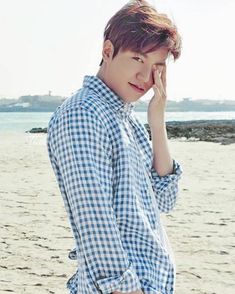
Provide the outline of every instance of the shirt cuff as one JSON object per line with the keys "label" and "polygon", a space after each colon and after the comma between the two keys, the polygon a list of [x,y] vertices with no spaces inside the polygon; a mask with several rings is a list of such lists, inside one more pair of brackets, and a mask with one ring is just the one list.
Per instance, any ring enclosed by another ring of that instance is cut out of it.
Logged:
{"label": "shirt cuff", "polygon": [[130,265],[124,273],[120,276],[116,276],[105,278],[100,279],[96,281],[96,287],[100,290],[102,294],[109,294],[115,291],[126,292],[131,292],[136,291],[141,289],[141,285],[138,277],[133,268],[132,264],[130,264]]}
{"label": "shirt cuff", "polygon": [[183,174],[182,173],[182,169],[180,165],[179,166],[179,162],[178,164],[173,158],[173,170],[172,174],[179,175]]}
{"label": "shirt cuff", "polygon": [[171,178],[173,180],[174,178],[178,178],[182,173],[182,169],[179,163],[173,159],[173,170],[171,174],[168,174],[164,176],[159,176],[156,171],[154,167],[152,165],[151,169],[151,173],[153,178],[159,178],[163,179],[166,178],[164,179]]}

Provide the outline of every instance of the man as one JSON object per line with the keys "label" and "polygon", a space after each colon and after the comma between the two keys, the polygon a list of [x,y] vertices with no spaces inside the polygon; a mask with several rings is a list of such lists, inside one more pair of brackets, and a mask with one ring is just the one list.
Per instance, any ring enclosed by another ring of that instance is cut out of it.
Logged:
{"label": "man", "polygon": [[[174,259],[160,218],[160,212],[169,212],[175,206],[181,169],[178,163],[171,158],[168,146],[165,122],[166,88],[166,62],[170,55],[179,58],[181,42],[176,28],[166,16],[159,13],[145,1],[131,1],[113,16],[108,23],[105,30],[101,64],[97,76],[85,76],[82,88],[57,108],[50,121],[48,128],[48,149],[50,158],[62,195],[76,243],[76,248],[70,252],[70,258],[78,261],[78,270],[69,280],[67,286],[72,294],[112,293],[117,294],[124,293],[169,294],[174,293],[175,277]],[[155,91],[148,107],[148,121],[151,131],[152,144],[149,140],[148,133],[133,112],[134,103],[151,88]]]}

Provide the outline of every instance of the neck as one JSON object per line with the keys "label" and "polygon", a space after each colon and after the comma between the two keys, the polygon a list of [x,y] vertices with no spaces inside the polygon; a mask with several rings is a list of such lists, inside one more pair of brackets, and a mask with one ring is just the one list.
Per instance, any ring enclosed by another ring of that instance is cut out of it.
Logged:
{"label": "neck", "polygon": [[101,80],[105,82],[104,73],[102,68],[101,66],[96,75],[96,76],[101,79]]}

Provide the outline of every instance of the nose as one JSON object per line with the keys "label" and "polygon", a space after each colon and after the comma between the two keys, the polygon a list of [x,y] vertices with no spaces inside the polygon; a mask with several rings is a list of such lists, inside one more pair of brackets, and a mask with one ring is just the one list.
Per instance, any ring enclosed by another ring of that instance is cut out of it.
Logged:
{"label": "nose", "polygon": [[152,68],[150,67],[146,67],[144,68],[143,68],[138,72],[137,77],[139,80],[145,83],[149,82],[150,79],[152,79]]}

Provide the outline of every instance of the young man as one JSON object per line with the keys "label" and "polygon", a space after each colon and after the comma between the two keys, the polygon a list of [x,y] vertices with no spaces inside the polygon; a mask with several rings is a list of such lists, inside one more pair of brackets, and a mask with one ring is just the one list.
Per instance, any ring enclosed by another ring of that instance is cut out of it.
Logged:
{"label": "young man", "polygon": [[[96,76],[85,76],[82,88],[74,95],[66,100],[54,113],[48,126],[48,149],[51,162],[61,191],[77,247],[69,253],[70,258],[78,261],[78,270],[69,280],[67,286],[72,294],[121,293],[169,294],[174,293],[175,275],[174,259],[160,218],[160,212],[168,213],[175,206],[181,169],[178,163],[170,157],[164,117],[166,101],[166,61],[171,54],[176,59],[180,54],[181,41],[176,28],[166,16],[159,13],[145,1],[131,1],[113,16],[105,28],[101,67]],[[155,91],[148,107],[148,122],[150,126],[152,142],[148,139],[148,133],[133,113],[134,102],[138,100],[151,88]]]}

